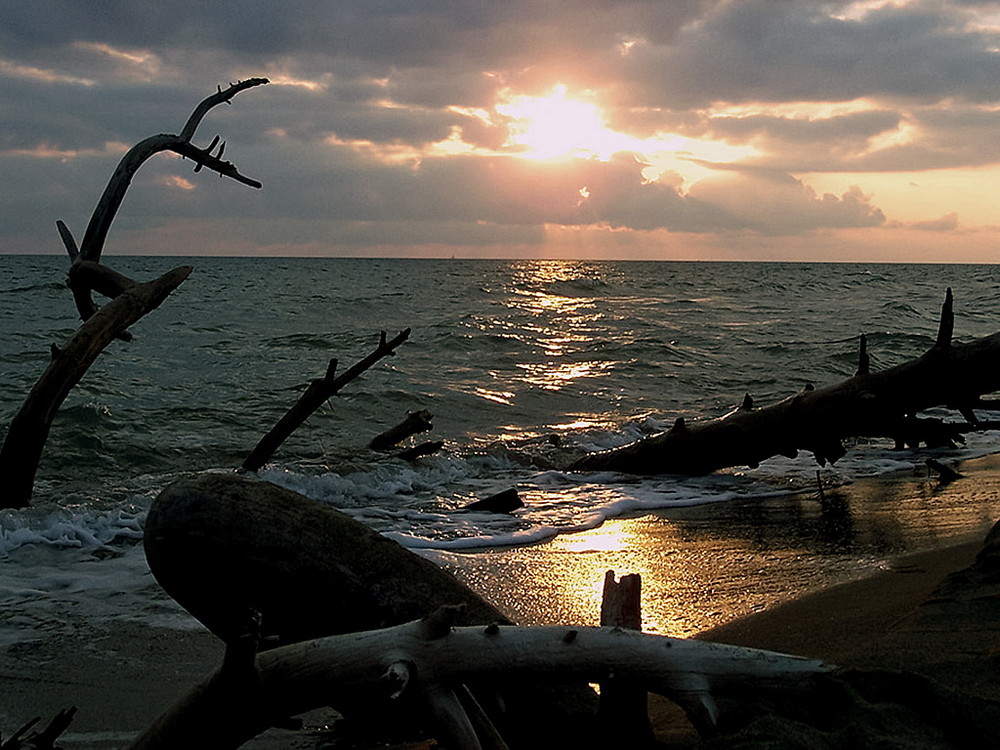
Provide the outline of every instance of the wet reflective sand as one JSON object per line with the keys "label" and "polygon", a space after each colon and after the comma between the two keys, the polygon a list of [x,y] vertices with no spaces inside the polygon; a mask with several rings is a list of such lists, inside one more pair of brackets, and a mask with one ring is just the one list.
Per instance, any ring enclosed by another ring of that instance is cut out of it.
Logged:
{"label": "wet reflective sand", "polygon": [[569,535],[532,547],[448,555],[444,562],[460,577],[523,624],[555,623],[597,625],[605,571],[642,575],[644,630],[682,638],[818,589],[890,568],[897,556],[981,538],[1000,516],[1000,456],[971,461],[962,467],[968,476],[944,486],[927,473],[867,480],[816,495],[738,501],[662,511],[656,515],[613,520],[592,531]]}

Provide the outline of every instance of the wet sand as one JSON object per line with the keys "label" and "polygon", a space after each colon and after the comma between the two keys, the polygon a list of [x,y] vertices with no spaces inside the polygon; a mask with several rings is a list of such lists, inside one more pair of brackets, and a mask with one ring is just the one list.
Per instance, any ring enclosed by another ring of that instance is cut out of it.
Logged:
{"label": "wet sand", "polygon": [[[903,665],[924,636],[892,640],[893,630],[908,619],[948,573],[968,565],[982,545],[982,539],[1000,515],[1000,459],[993,457],[962,466],[967,478],[942,487],[926,474],[868,481],[824,493],[827,497],[787,497],[695,507],[608,522],[601,528],[533,547],[447,556],[446,566],[523,624],[554,623],[589,625],[597,623],[604,571],[642,574],[645,630],[673,636],[692,636],[810,656],[845,665]],[[112,621],[49,638],[39,637],[14,644],[0,653],[0,728],[6,735],[33,716],[48,717],[68,705],[79,705],[80,712],[61,744],[67,748],[104,749],[118,747],[221,661],[222,647],[208,632],[168,630]],[[251,748],[316,747],[328,714],[308,716],[306,732],[272,732],[246,746]],[[685,747],[696,741],[668,703],[653,701],[654,727]],[[951,671],[961,679],[961,664]]]}
{"label": "wet sand", "polygon": [[899,556],[981,540],[1000,515],[1000,456],[969,461],[962,469],[969,478],[943,485],[925,471],[866,480],[824,492],[822,499],[813,494],[742,500],[667,510],[643,517],[614,519],[591,531],[563,536],[538,546],[441,556],[439,561],[521,624],[598,624],[604,572],[642,575],[644,631],[684,638],[812,592],[895,568]]}

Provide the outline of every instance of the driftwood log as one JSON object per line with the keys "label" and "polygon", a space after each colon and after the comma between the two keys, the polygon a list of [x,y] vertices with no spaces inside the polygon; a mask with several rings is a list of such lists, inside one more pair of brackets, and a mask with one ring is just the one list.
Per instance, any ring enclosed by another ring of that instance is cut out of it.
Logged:
{"label": "driftwood log", "polygon": [[58,712],[48,724],[40,731],[35,730],[42,717],[35,717],[16,731],[5,740],[0,735],[0,750],[59,750],[55,743],[71,724],[77,711],[75,706]]}
{"label": "driftwood log", "polygon": [[23,507],[29,505],[36,472],[55,414],[69,393],[108,344],[129,326],[160,305],[173,290],[186,279],[192,269],[183,265],[150,282],[133,285],[88,319],[62,347],[52,345],[50,363],[28,395],[24,403],[12,420],[0,451],[0,474],[3,478],[4,490],[0,495],[0,507]]}
{"label": "driftwood log", "polygon": [[325,401],[338,393],[343,386],[357,378],[383,358],[394,355],[397,348],[408,339],[410,331],[408,327],[388,341],[384,330],[380,334],[379,343],[372,352],[339,376],[335,373],[339,362],[335,358],[330,360],[324,377],[312,380],[297,402],[288,410],[269,432],[265,434],[244,461],[241,467],[243,471],[256,472],[269,460],[285,440],[313,414]]}
{"label": "driftwood log", "polygon": [[260,613],[263,639],[277,645],[335,634],[386,627],[419,618],[444,605],[464,605],[466,624],[510,622],[503,614],[437,566],[337,510],[274,484],[235,474],[207,473],[180,479],[164,489],[148,511],[143,541],[150,570],[165,591],[227,644],[244,635],[250,609]]}
{"label": "driftwood log", "polygon": [[[249,643],[268,649],[329,635],[377,629],[421,618],[445,606],[459,605],[458,624],[509,624],[509,618],[436,565],[338,511],[277,485],[234,473],[206,473],[180,479],[163,490],[146,515],[144,546],[150,570],[167,593],[226,643],[226,663],[244,663]],[[583,716],[593,714],[594,693],[584,688],[554,691],[521,686],[504,700],[517,715]]]}
{"label": "driftwood log", "polygon": [[433,415],[427,410],[409,411],[400,423],[378,435],[370,441],[368,448],[377,451],[386,451],[395,447],[400,443],[416,434],[429,431],[433,428]]}
{"label": "driftwood log", "polygon": [[[952,291],[948,288],[935,344],[921,357],[880,372],[870,372],[865,336],[861,338],[858,371],[852,378],[822,389],[809,388],[774,405],[757,409],[749,394],[739,408],[720,419],[689,425],[680,417],[670,430],[615,449],[589,454],[571,464],[571,471],[618,471],[627,473],[701,475],[732,466],[754,466],[775,455],[795,457],[800,449],[811,451],[819,464],[833,463],[847,453],[842,441],[854,437],[890,437],[898,446],[941,445],[960,438],[962,433],[982,428],[974,409],[990,405],[980,398],[1000,389],[1000,332],[965,343],[952,343],[954,321]],[[950,424],[934,419],[917,417],[919,412],[939,405],[959,410],[966,422]]]}
{"label": "driftwood log", "polygon": [[[221,159],[226,143],[217,148],[218,135],[206,149],[197,148],[190,142],[204,117],[214,106],[230,102],[238,92],[266,83],[268,79],[254,78],[231,85],[204,99],[194,110],[179,135],[158,134],[145,139],[134,146],[124,155],[108,183],[92,215],[82,242],[79,246],[65,223],[58,221],[57,228],[71,261],[67,279],[83,324],[65,346],[52,346],[50,363],[11,422],[0,451],[0,476],[4,477],[5,489],[0,495],[0,508],[26,507],[30,502],[35,476],[54,416],[71,390],[80,380],[102,351],[115,339],[130,340],[129,327],[160,304],[191,272],[191,266],[181,266],[148,283],[140,283],[100,264],[101,254],[111,226],[135,173],[146,160],[157,153],[170,150],[194,160],[198,171],[205,167],[245,184],[259,188],[261,183],[242,176],[234,165]],[[94,291],[113,300],[103,310],[95,304],[92,297]]]}
{"label": "driftwood log", "polygon": [[233,674],[223,667],[167,711],[130,745],[130,750],[191,747],[235,748],[285,717],[323,706],[342,707],[385,704],[389,698],[413,701],[423,708],[437,739],[451,750],[474,750],[495,745],[496,724],[470,703],[460,684],[524,685],[572,682],[585,684],[606,679],[610,673],[668,697],[684,708],[693,724],[707,734],[720,718],[714,696],[755,694],[777,685],[784,691],[807,687],[810,679],[826,669],[816,660],[700,641],[668,638],[615,628],[517,627],[456,627],[434,616],[393,628],[324,638],[263,652],[248,668]]}

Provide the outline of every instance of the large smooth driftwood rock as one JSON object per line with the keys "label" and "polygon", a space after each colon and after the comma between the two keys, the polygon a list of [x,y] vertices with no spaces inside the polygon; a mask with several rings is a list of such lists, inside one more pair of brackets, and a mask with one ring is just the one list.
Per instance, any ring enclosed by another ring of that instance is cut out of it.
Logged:
{"label": "large smooth driftwood rock", "polygon": [[445,605],[464,604],[463,624],[506,623],[508,619],[445,571],[335,509],[273,484],[232,474],[200,474],[181,479],[164,489],[148,511],[144,543],[150,571],[166,592],[226,643],[247,633],[249,610],[261,612],[261,635],[278,638],[265,645],[278,645],[335,634],[382,628],[422,617]]}

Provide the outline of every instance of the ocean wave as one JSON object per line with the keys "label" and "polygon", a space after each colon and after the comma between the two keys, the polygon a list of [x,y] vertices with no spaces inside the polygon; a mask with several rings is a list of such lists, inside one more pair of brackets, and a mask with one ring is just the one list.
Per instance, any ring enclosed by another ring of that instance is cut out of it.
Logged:
{"label": "ocean wave", "polygon": [[118,508],[104,511],[61,509],[49,511],[31,509],[24,511],[0,511],[0,559],[25,545],[39,545],[58,548],[83,549],[95,549],[122,542],[134,542],[142,538],[145,511]]}

